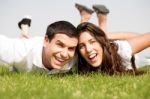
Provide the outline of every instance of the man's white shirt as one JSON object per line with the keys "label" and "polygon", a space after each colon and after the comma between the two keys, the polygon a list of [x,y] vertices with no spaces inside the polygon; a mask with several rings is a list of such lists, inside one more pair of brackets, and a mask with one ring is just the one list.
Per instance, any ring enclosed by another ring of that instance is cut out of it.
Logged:
{"label": "man's white shirt", "polygon": [[6,64],[11,68],[14,68],[18,70],[19,71],[42,71],[50,73],[48,74],[62,73],[67,72],[75,65],[77,61],[77,57],[76,57],[62,68],[61,70],[53,69],[49,71],[50,70],[46,69],[42,63],[42,53],[44,38],[42,37],[35,37],[28,39],[22,39],[18,38],[14,39],[8,38],[2,35],[0,35],[0,61]]}

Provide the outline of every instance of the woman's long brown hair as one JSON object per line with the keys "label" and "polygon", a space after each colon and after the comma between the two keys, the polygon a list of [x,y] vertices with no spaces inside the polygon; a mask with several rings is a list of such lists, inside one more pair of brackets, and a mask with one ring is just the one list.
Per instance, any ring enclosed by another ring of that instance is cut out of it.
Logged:
{"label": "woman's long brown hair", "polygon": [[[86,61],[81,55],[78,49],[78,53],[79,59],[78,64],[78,69],[80,73],[85,73],[93,71],[98,71],[106,73],[110,75],[117,74],[121,74],[127,72],[127,70],[124,65],[124,61],[121,57],[117,52],[118,50],[118,46],[113,42],[109,40],[104,32],[105,31],[103,31],[98,27],[91,23],[87,22],[79,24],[77,28],[79,37],[81,33],[85,31],[88,31],[92,36],[96,38],[96,39],[99,43],[103,50],[102,64],[96,68],[91,66],[91,65],[86,62]],[[134,59],[131,61],[133,61],[132,66],[133,64],[133,70],[129,71],[131,72],[134,72],[136,69],[134,61]]]}

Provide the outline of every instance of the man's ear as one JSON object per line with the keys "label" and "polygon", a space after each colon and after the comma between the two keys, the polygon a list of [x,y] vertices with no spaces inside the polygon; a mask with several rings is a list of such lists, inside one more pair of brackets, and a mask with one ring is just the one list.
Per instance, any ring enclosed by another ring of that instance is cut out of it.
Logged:
{"label": "man's ear", "polygon": [[44,47],[46,47],[49,42],[48,36],[46,35],[45,34],[44,41]]}

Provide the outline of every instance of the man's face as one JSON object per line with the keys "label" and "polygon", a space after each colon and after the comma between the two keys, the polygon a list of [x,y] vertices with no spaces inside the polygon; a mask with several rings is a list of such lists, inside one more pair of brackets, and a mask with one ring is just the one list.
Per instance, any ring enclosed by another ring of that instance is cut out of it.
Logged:
{"label": "man's face", "polygon": [[49,40],[47,36],[45,37],[44,46],[44,50],[45,50],[44,52],[46,60],[51,67],[56,69],[60,69],[67,63],[73,59],[75,52],[78,41],[79,40],[75,37],[70,37],[64,34],[55,34],[54,38],[50,41]]}

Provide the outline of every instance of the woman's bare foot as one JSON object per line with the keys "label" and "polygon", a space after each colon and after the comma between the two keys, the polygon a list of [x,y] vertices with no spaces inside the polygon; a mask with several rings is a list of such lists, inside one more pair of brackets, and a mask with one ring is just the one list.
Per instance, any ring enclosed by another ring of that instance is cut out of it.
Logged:
{"label": "woman's bare foot", "polygon": [[18,26],[21,30],[21,37],[19,38],[29,38],[29,30],[31,23],[31,17],[24,17],[18,24]]}
{"label": "woman's bare foot", "polygon": [[106,32],[106,27],[107,19],[107,15],[109,12],[109,10],[103,5],[93,5],[93,8],[97,15],[99,26],[102,30]]}

